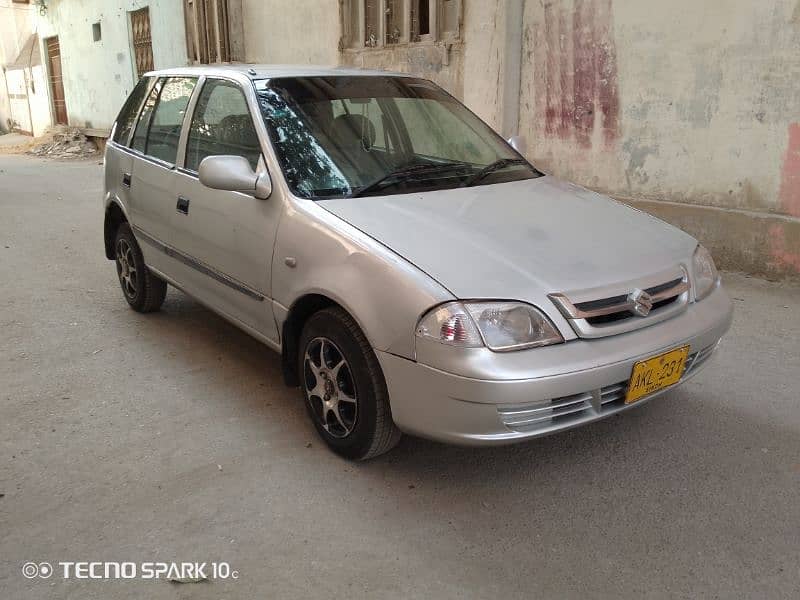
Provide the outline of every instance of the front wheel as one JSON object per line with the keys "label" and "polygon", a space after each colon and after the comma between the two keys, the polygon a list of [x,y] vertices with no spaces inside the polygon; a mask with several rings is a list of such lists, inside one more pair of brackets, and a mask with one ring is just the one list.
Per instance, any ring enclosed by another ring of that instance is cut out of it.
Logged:
{"label": "front wheel", "polygon": [[298,371],[301,375],[301,385],[309,414],[319,434],[333,451],[347,458],[358,460],[368,459],[387,452],[399,442],[400,434],[392,419],[385,380],[376,357],[365,336],[353,319],[341,308],[327,308],[313,315],[306,324],[301,335]]}

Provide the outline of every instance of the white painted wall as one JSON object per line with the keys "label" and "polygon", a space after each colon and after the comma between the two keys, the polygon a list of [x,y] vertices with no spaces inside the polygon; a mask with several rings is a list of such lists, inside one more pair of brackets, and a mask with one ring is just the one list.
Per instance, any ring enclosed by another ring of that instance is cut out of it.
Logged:
{"label": "white painted wall", "polygon": [[[182,3],[176,0],[49,0],[47,15],[40,18],[38,24],[41,39],[58,34],[61,49],[67,110],[70,124],[75,126],[102,129],[109,129],[124,101],[136,82],[135,68],[130,38],[130,20],[128,12],[147,7],[150,11],[154,65],[156,69],[187,65],[184,17]],[[93,42],[92,23],[101,22],[102,41]],[[44,46],[42,50],[43,61],[47,62]]]}
{"label": "white painted wall", "polygon": [[242,7],[245,43],[245,61],[254,63],[335,65],[339,63],[338,45],[340,36],[339,3],[332,0],[259,0],[242,0]]}
{"label": "white painted wall", "polygon": [[43,135],[52,123],[50,111],[50,100],[46,70],[43,64],[32,67],[29,75],[32,79],[33,83],[32,90],[29,86],[28,98],[32,120],[33,134],[36,137]]}

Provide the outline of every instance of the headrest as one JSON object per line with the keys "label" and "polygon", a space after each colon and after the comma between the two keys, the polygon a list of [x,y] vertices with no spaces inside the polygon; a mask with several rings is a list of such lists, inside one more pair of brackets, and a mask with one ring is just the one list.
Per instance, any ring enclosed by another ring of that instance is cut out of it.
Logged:
{"label": "headrest", "polygon": [[331,136],[334,142],[343,146],[353,146],[357,144],[361,145],[365,150],[369,150],[374,144],[376,140],[376,131],[372,122],[367,118],[362,115],[356,114],[343,114],[334,119],[331,131]]}

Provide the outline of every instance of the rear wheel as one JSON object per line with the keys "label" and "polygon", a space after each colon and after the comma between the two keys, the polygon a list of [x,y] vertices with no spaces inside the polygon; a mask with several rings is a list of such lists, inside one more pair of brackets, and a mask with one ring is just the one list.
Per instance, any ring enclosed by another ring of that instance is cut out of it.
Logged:
{"label": "rear wheel", "polygon": [[301,385],[309,414],[319,434],[333,451],[347,458],[361,460],[372,458],[388,451],[396,445],[401,434],[392,421],[386,384],[375,354],[355,321],[341,308],[327,308],[313,315],[306,324],[301,335],[298,371],[301,375]]}
{"label": "rear wheel", "polygon": [[115,238],[114,249],[115,262],[119,280],[125,299],[134,310],[144,313],[156,311],[160,308],[165,298],[167,286],[166,282],[157,277],[146,267],[141,250],[128,224],[123,222],[119,227]]}

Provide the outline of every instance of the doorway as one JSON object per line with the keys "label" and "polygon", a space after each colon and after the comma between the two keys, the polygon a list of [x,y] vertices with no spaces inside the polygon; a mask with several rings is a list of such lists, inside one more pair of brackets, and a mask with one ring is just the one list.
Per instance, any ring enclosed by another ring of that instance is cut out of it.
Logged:
{"label": "doorway", "polygon": [[57,36],[48,38],[45,41],[47,55],[48,75],[51,91],[51,95],[54,113],[54,119],[57,124],[68,125],[68,117],[65,98],[59,40]]}
{"label": "doorway", "polygon": [[149,8],[144,8],[130,12],[130,21],[136,73],[137,79],[145,73],[154,69]]}

